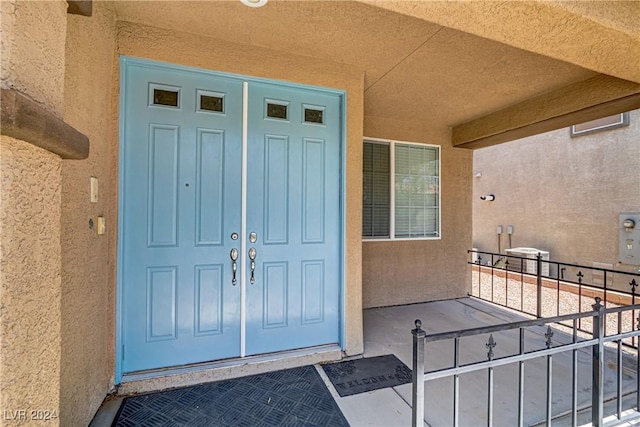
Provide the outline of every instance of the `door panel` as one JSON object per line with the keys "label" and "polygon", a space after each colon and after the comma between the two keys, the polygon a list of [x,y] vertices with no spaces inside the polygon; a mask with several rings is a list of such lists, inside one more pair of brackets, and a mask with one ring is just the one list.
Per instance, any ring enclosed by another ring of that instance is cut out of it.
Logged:
{"label": "door panel", "polygon": [[[263,178],[264,186],[262,191],[259,178],[247,193],[249,201],[256,198],[258,192],[264,193],[264,220],[263,224],[264,230],[263,236],[266,244],[288,244],[289,203],[289,141],[287,136],[265,135],[264,146],[264,171]],[[249,150],[250,157],[255,155],[254,150]]]}
{"label": "door panel", "polygon": [[216,334],[222,333],[222,314],[224,309],[223,305],[224,271],[224,266],[219,264],[218,265],[200,266],[196,266],[196,293],[195,298],[196,316],[195,335],[198,336]]}
{"label": "door panel", "polygon": [[225,193],[224,182],[224,142],[225,134],[223,130],[218,130],[198,128],[197,133],[196,160],[196,242],[196,246],[223,245],[224,233],[223,225],[224,215],[224,197]]}
{"label": "door panel", "polygon": [[[247,184],[247,233],[257,232],[258,241],[247,245],[256,249],[255,282],[246,284],[246,344],[247,354],[257,354],[339,342],[340,226],[340,104],[339,96],[270,84],[252,83],[249,87],[249,121]],[[305,108],[312,104],[323,111],[322,124],[305,122]],[[286,113],[276,107],[271,115],[270,103],[287,107]],[[247,278],[251,276],[251,266],[248,262]]]}
{"label": "door panel", "polygon": [[303,165],[302,188],[302,243],[323,243],[325,230],[325,172],[325,157],[326,145],[325,140],[321,140],[305,138],[302,140],[303,146]]}
{"label": "door panel", "polygon": [[177,218],[178,210],[178,154],[179,126],[170,125],[149,124],[149,148],[148,163],[149,161],[147,200],[147,242],[149,247],[175,246],[177,244],[178,224]]}
{"label": "door panel", "polygon": [[[242,81],[130,64],[126,68],[122,199],[124,216],[122,220],[123,324],[123,372],[178,365],[239,356],[240,352],[240,286],[232,286],[230,250],[240,244],[229,239],[232,232],[240,233],[241,185],[241,165]],[[201,94],[214,92],[224,98],[223,112],[199,111]],[[154,90],[158,87],[177,91],[177,106],[155,105]]]}

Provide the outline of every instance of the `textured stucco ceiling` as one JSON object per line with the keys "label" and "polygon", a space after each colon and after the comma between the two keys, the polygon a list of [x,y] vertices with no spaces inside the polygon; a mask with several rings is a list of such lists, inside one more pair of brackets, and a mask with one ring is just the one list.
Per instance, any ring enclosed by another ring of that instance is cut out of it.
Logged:
{"label": "textured stucco ceiling", "polygon": [[[591,76],[591,72],[567,64],[454,30],[444,28],[426,44],[400,64],[381,81],[365,91],[365,115],[388,116],[413,120],[424,120],[428,118],[451,125],[465,121],[528,98],[538,93],[545,92]],[[389,112],[389,104],[394,108]]]}
{"label": "textured stucco ceiling", "polygon": [[594,0],[585,1],[547,0],[523,0],[513,1],[491,0],[428,0],[424,1],[408,0],[357,0],[390,11],[423,19],[427,21],[500,42],[515,47],[567,62],[604,74],[640,83],[640,37],[638,33],[640,26],[640,1]]}
{"label": "textured stucco ceiling", "polygon": [[355,2],[331,1],[272,1],[262,8],[249,8],[236,1],[183,2],[167,1],[152,2],[126,1],[115,2],[117,16],[121,20],[208,36],[244,44],[255,45],[301,55],[327,59],[339,63],[353,64],[367,72],[367,82],[375,81],[401,60],[427,40],[441,27],[436,25]]}
{"label": "textured stucco ceiling", "polygon": [[636,0],[626,1],[620,0],[598,1],[590,1],[578,0],[569,1],[568,0],[556,2],[556,7],[563,8],[577,15],[582,15],[602,25],[615,30],[623,32],[636,37],[640,37],[640,1]]}
{"label": "textured stucco ceiling", "polygon": [[[441,124],[454,125],[573,83],[593,77],[596,73],[579,66],[430,22],[426,20],[359,2],[343,1],[271,1],[264,7],[255,9],[244,6],[238,1],[181,2],[167,1],[143,2],[118,1],[112,4],[119,20],[203,35],[244,44],[255,45],[299,55],[303,55],[351,65],[365,72],[365,114],[401,120],[424,120]],[[578,9],[580,5],[568,5],[567,8]]]}

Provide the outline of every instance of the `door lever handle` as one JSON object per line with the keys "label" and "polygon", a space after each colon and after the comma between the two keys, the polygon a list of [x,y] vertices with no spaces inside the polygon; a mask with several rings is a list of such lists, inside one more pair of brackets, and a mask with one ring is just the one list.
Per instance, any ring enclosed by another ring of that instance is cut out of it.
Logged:
{"label": "door lever handle", "polygon": [[251,261],[251,272],[250,283],[253,284],[255,283],[255,274],[254,276],[255,270],[255,260],[257,253],[256,249],[253,247],[249,249],[249,253],[248,254]]}
{"label": "door lever handle", "polygon": [[230,253],[230,255],[232,262],[232,272],[233,276],[232,279],[232,284],[234,287],[237,283],[236,275],[237,269],[237,262],[238,256],[239,254],[237,249],[233,248]]}

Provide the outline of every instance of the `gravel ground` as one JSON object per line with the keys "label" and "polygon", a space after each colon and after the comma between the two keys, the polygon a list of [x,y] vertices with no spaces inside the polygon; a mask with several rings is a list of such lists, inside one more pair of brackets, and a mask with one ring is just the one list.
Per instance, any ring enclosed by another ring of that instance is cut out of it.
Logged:
{"label": "gravel ground", "polygon": [[[509,278],[495,276],[488,272],[479,273],[474,269],[472,276],[472,295],[518,311],[522,311],[532,315],[536,314],[537,286],[520,280],[520,276]],[[580,312],[588,312],[593,310],[592,306],[595,302],[594,298],[579,295],[573,292],[543,287],[542,292],[542,317],[549,317]],[[623,313],[621,321],[621,332],[626,332],[637,329],[638,320],[633,320],[640,315],[640,311]],[[605,334],[609,336],[618,332],[618,313],[606,315]],[[592,317],[587,317],[580,320],[578,328],[587,331],[592,331]],[[607,308],[619,306],[610,302],[602,301]],[[590,337],[591,334],[581,333],[582,337]],[[632,344],[632,339],[626,339],[625,343]]]}

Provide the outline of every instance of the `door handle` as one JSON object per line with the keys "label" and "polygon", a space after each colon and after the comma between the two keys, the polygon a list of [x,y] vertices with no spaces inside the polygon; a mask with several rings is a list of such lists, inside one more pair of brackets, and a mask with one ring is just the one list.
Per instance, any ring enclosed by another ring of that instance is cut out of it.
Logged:
{"label": "door handle", "polygon": [[234,287],[237,283],[236,275],[237,269],[237,262],[238,256],[239,254],[237,249],[233,248],[230,253],[230,257],[232,261],[232,273],[233,275],[232,280],[232,284]]}
{"label": "door handle", "polygon": [[255,278],[254,274],[255,270],[255,260],[257,253],[256,249],[254,247],[250,248],[248,254],[251,261],[251,272],[250,283],[253,284],[255,283]]}

